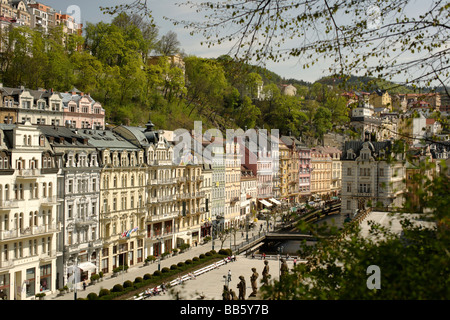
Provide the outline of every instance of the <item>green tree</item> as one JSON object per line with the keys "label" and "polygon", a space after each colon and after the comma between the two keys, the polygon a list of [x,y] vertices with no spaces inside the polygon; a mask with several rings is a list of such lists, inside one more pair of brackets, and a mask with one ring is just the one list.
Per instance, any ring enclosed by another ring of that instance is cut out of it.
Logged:
{"label": "green tree", "polygon": [[[315,247],[305,245],[300,248],[301,255],[307,259],[307,263],[299,265],[288,274],[287,281],[275,281],[269,286],[262,289],[265,298],[276,299],[330,299],[361,300],[366,299],[399,300],[448,299],[450,295],[450,280],[448,276],[450,268],[448,248],[450,244],[449,230],[450,222],[449,195],[450,189],[450,181],[446,175],[447,166],[442,162],[438,173],[431,177],[424,173],[434,167],[429,165],[421,166],[422,174],[417,174],[414,178],[420,190],[418,194],[421,209],[415,218],[405,211],[411,209],[411,205],[404,205],[405,210],[389,214],[401,220],[402,233],[394,233],[390,228],[371,223],[369,236],[361,235],[359,225],[357,221],[346,224],[342,230],[325,226],[313,226],[302,223],[298,226],[304,231],[309,230],[312,234],[322,236]],[[379,267],[381,290],[368,289],[367,282],[369,277],[367,273],[368,267],[374,265]],[[427,221],[430,225],[417,224],[418,221]],[[412,200],[406,196],[405,200],[407,204]]]}

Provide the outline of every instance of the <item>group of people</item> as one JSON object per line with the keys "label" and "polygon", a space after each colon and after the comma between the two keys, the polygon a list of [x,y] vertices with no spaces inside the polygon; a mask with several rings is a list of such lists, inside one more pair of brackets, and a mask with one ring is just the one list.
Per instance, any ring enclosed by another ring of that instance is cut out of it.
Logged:
{"label": "group of people", "polygon": [[165,283],[162,283],[160,287],[161,288],[155,287],[153,289],[151,288],[147,288],[144,292],[144,296],[146,297],[157,296],[155,295],[165,294],[166,290],[166,286]]}
{"label": "group of people", "polygon": [[230,255],[232,256],[228,256],[227,258],[224,258],[225,263],[231,262],[235,262],[236,260],[236,256],[234,255]]}

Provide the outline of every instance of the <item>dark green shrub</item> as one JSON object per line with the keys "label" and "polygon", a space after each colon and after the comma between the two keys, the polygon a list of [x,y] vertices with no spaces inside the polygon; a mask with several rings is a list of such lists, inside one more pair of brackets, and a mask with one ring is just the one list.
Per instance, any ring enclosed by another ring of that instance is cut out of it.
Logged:
{"label": "dark green shrub", "polygon": [[186,264],[184,262],[180,262],[176,265],[181,268]]}
{"label": "dark green shrub", "polygon": [[129,280],[125,281],[123,284],[123,288],[125,288],[123,289],[128,288],[133,286],[133,282],[132,282]]}
{"label": "dark green shrub", "polygon": [[148,273],[147,272],[144,276],[144,280],[148,280],[152,278],[152,275]]}
{"label": "dark green shrub", "polygon": [[167,273],[170,272],[170,269],[166,267],[162,268],[161,272],[163,273]]}
{"label": "dark green shrub", "polygon": [[210,252],[206,252],[205,255],[209,257],[210,256],[212,256],[212,253]]}
{"label": "dark green shrub", "polygon": [[87,296],[87,299],[90,300],[98,300],[98,298],[97,294],[92,292],[93,293],[89,293]]}
{"label": "dark green shrub", "polygon": [[192,260],[195,262],[198,262],[200,259],[198,257],[194,257]]}
{"label": "dark green shrub", "polygon": [[114,292],[122,292],[124,289],[122,285],[118,284],[116,284],[111,291]]}
{"label": "dark green shrub", "polygon": [[178,266],[174,264],[172,265],[171,265],[170,269],[173,270],[179,269],[178,268]]}
{"label": "dark green shrub", "polygon": [[157,270],[155,272],[154,270],[153,276],[158,277],[159,275],[160,277],[162,273],[160,272],[162,271]]}
{"label": "dark green shrub", "polygon": [[210,252],[213,256],[214,255],[217,253],[215,250],[211,250]]}
{"label": "dark green shrub", "polygon": [[99,297],[105,296],[110,294],[110,290],[106,289],[101,289],[99,293]]}
{"label": "dark green shrub", "polygon": [[205,254],[200,254],[199,258],[202,259],[204,259],[206,257]]}
{"label": "dark green shrub", "polygon": [[143,282],[143,278],[141,277],[136,277],[134,281],[134,283],[142,283]]}
{"label": "dark green shrub", "polygon": [[219,254],[222,255],[231,256],[232,254],[232,253],[231,249],[221,249],[220,251],[219,249]]}
{"label": "dark green shrub", "polygon": [[189,265],[192,264],[192,260],[189,259],[185,261],[185,264]]}

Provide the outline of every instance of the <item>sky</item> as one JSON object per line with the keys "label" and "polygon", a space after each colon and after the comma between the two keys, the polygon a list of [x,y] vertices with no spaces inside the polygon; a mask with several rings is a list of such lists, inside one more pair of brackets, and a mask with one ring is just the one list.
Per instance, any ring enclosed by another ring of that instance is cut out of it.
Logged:
{"label": "sky", "polygon": [[[151,0],[149,1],[155,22],[159,29],[159,37],[170,31],[177,33],[177,38],[181,44],[180,46],[186,54],[200,57],[211,58],[215,58],[223,54],[227,54],[230,48],[226,46],[209,48],[205,45],[201,45],[203,38],[201,35],[191,36],[188,31],[181,26],[175,26],[170,22],[165,20],[163,17],[167,17],[175,19],[189,19],[192,12],[185,6],[180,7],[176,4],[184,1],[181,0]],[[86,24],[86,22],[96,23],[102,21],[107,22],[111,22],[111,16],[102,13],[99,6],[112,6],[125,3],[129,3],[132,1],[104,0],[41,0],[42,3],[50,6],[59,11],[71,13],[71,9],[75,5],[80,8],[80,18],[82,23]],[[314,66],[305,70],[295,59],[281,63],[269,63],[265,66],[271,71],[286,79],[294,78],[295,79],[313,82],[326,75],[323,71],[328,71],[328,68],[322,64],[321,66]]]}

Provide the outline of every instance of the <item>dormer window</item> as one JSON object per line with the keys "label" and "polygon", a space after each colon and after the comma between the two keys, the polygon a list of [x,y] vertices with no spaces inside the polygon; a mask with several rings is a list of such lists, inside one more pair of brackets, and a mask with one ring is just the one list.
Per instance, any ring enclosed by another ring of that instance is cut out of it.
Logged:
{"label": "dormer window", "polygon": [[43,135],[42,134],[39,138],[39,145],[42,147],[46,146],[45,145],[45,139]]}

